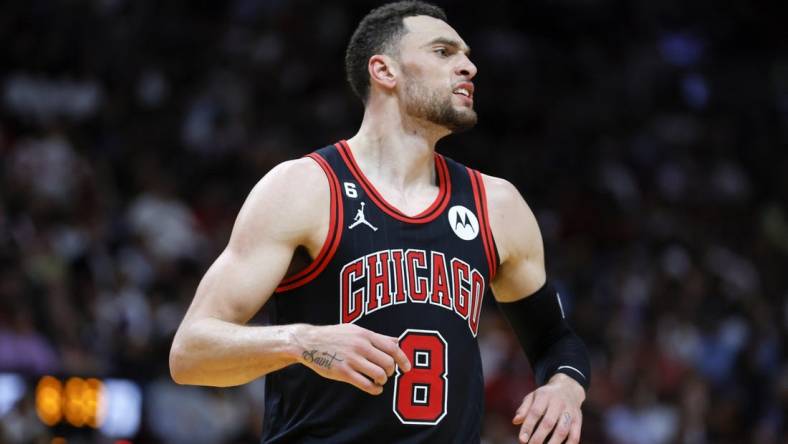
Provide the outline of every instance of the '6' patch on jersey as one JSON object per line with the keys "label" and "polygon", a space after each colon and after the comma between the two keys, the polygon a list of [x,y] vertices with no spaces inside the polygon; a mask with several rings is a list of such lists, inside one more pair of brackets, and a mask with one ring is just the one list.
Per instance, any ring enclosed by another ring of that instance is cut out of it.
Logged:
{"label": "'6' patch on jersey", "polygon": [[459,205],[455,205],[449,209],[448,216],[449,223],[454,233],[461,239],[468,241],[475,239],[479,232],[479,223],[474,213],[466,207]]}

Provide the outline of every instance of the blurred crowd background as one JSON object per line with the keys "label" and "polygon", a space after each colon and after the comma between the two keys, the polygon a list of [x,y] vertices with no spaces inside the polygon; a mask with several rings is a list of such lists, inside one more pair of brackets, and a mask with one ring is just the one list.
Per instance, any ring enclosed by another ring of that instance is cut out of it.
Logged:
{"label": "blurred crowd background", "polygon": [[[171,339],[205,270],[225,245],[236,214],[252,185],[276,164],[355,134],[363,109],[343,79],[344,48],[356,24],[377,2],[250,0],[227,1],[31,0],[0,3],[0,286],[0,443],[245,443],[260,440],[264,391],[261,381],[233,389],[184,388],[170,381],[167,359]],[[788,277],[788,34],[783,16],[753,1],[545,0],[526,2],[490,0],[482,2],[442,1],[452,24],[470,45],[479,73],[475,80],[478,128],[439,143],[441,153],[516,184],[537,215],[546,243],[548,273],[560,289],[573,324],[590,348],[595,378],[585,405],[584,443],[644,444],[788,443]],[[487,381],[484,443],[514,443],[513,411],[533,384],[527,361],[489,296],[479,337]],[[116,431],[43,424],[36,414],[35,387],[41,375],[93,377],[127,383],[121,416],[139,421]]]}

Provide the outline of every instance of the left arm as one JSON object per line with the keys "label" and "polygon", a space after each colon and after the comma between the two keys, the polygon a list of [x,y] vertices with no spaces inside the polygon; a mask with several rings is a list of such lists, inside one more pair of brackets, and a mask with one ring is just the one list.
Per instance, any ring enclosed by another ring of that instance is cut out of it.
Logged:
{"label": "left arm", "polygon": [[[495,298],[512,326],[532,365],[539,387],[525,397],[512,422],[520,427],[519,442],[538,444],[579,443],[582,422],[581,405],[585,398],[585,392],[590,374],[587,353],[582,342],[569,327],[563,315],[558,296],[547,281],[544,263],[544,251],[542,237],[533,213],[515,187],[505,180],[484,176],[484,182],[488,197],[490,222],[502,265],[491,285]],[[545,441],[551,432],[550,441]]]}

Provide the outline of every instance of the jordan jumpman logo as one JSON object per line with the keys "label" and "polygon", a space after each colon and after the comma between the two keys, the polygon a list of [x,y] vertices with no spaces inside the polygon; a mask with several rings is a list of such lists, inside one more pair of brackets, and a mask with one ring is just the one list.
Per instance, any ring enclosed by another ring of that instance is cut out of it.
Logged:
{"label": "jordan jumpman logo", "polygon": [[379,229],[374,226],[365,219],[364,213],[364,209],[365,203],[361,201],[361,208],[357,212],[356,216],[354,218],[354,223],[349,226],[348,229],[352,229],[360,224],[364,224],[370,227],[373,231],[377,231]]}

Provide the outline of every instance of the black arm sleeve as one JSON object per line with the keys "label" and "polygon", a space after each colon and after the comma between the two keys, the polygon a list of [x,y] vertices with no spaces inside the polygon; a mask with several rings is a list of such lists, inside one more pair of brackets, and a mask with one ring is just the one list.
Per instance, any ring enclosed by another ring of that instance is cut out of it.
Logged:
{"label": "black arm sleeve", "polygon": [[497,303],[512,327],[532,366],[537,384],[541,386],[557,373],[563,373],[577,381],[587,390],[590,383],[590,364],[587,349],[582,341],[569,326],[565,318],[561,304],[560,297],[549,282],[532,295],[511,303]]}

